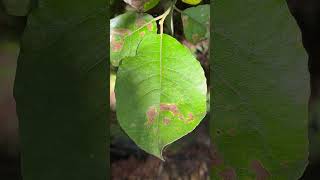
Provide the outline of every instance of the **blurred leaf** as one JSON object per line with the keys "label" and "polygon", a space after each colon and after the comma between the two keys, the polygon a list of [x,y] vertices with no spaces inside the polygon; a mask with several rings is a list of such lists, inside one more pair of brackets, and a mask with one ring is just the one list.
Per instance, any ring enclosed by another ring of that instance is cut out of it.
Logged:
{"label": "blurred leaf", "polygon": [[162,48],[160,48],[160,35],[150,34],[143,39],[138,47],[136,56],[125,58],[119,67],[116,83],[117,117],[121,126],[124,130],[135,142],[139,146],[144,150],[162,159],[162,151],[165,146],[177,140],[192,131],[200,122],[206,114],[206,90],[207,92],[206,80],[203,70],[199,63],[187,48],[182,45],[176,40],[168,35],[163,35]]}
{"label": "blurred leaf", "polygon": [[21,35],[25,27],[26,17],[23,17],[8,15],[5,11],[0,1],[0,41],[3,40],[12,39],[16,39],[16,40],[20,39],[20,35]]}
{"label": "blurred leaf", "polygon": [[6,11],[9,15],[18,16],[26,16],[28,13],[30,9],[31,5],[31,0],[2,0],[3,3]]}
{"label": "blurred leaf", "polygon": [[159,2],[161,0],[124,0],[125,2],[139,11],[144,12],[149,10],[156,6]]}
{"label": "blurred leaf", "polygon": [[200,3],[202,0],[182,0],[182,2],[192,5],[196,5]]}
{"label": "blurred leaf", "polygon": [[279,1],[260,0],[256,1],[221,0],[214,2],[213,7],[214,24],[213,45],[214,49],[212,53],[214,61],[213,66],[213,80],[214,88],[212,102],[213,114],[211,126],[211,132],[216,149],[214,167],[212,177],[218,179],[228,176],[232,179],[268,179],[291,180],[298,179],[302,174],[307,163],[308,153],[308,140],[307,133],[309,86],[307,55],[301,43],[301,36],[296,23],[290,14],[285,0]]}
{"label": "blurred leaf", "polygon": [[173,14],[173,11],[174,13],[173,8],[168,15],[165,20],[165,24],[168,29],[168,30],[171,36],[172,35],[173,37],[174,33]]}
{"label": "blurred leaf", "polygon": [[28,23],[22,39],[21,52],[18,62],[15,84],[15,93],[22,149],[22,171],[24,180],[86,180],[90,179],[101,180],[107,179],[107,169],[108,154],[106,149],[109,138],[107,138],[108,82],[108,62],[109,52],[106,40],[108,36],[107,5],[105,0],[80,1],[76,0],[46,0],[39,2],[38,8],[33,9],[28,18]]}
{"label": "blurred leaf", "polygon": [[113,18],[110,22],[110,52],[111,56],[110,59],[113,66],[118,66],[121,59],[125,57],[135,55],[136,50],[140,42],[144,36],[150,33],[157,33],[157,27],[156,22],[151,23],[146,26],[142,28],[141,27],[154,18],[150,15],[146,14],[141,14],[133,12],[128,12]]}
{"label": "blurred leaf", "polygon": [[183,28],[186,39],[194,44],[206,38],[209,38],[209,25],[210,19],[209,21],[210,15],[210,7],[207,3],[206,5],[200,5],[198,6],[185,9],[181,15],[183,24]]}

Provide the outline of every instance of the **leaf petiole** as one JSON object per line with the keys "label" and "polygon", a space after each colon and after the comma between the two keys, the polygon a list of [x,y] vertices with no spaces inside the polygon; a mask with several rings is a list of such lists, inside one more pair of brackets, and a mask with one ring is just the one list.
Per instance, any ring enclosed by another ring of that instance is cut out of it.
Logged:
{"label": "leaf petiole", "polygon": [[[160,23],[160,33],[162,32],[163,34],[163,22],[168,14],[169,14],[171,10],[171,6],[170,8],[166,10],[163,14],[157,17],[156,17],[150,21],[146,23],[137,29],[135,30],[131,33],[125,36],[125,39],[128,35],[129,36],[139,31],[150,24],[156,21],[160,20],[159,25]],[[161,29],[162,27],[162,31]]]}

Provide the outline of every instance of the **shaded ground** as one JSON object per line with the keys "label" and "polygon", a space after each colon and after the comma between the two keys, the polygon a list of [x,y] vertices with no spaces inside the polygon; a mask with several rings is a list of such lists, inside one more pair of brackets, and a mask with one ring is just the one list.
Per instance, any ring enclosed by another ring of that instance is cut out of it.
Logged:
{"label": "shaded ground", "polygon": [[176,142],[168,146],[164,153],[165,160],[164,162],[153,156],[145,153],[136,146],[133,142],[128,139],[116,140],[114,139],[111,145],[111,156],[112,178],[114,180],[120,180],[124,179],[133,180],[147,179],[168,180],[174,179],[175,180],[204,180],[209,179],[209,168],[212,164],[213,156],[212,148],[210,148],[210,140],[208,130],[208,117],[201,122],[201,123],[194,131]]}
{"label": "shaded ground", "polygon": [[3,153],[1,154],[0,155],[0,179],[3,180],[22,180],[21,174],[20,171],[20,158],[16,156],[11,157],[4,153]]}

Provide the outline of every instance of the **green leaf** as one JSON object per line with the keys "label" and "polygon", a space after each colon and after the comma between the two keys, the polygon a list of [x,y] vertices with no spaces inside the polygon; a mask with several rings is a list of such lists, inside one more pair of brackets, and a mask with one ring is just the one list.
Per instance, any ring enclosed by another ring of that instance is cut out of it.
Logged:
{"label": "green leaf", "polygon": [[273,1],[265,0],[257,1],[247,0],[243,1],[233,0],[219,0],[214,2],[213,9],[214,25],[213,44],[214,50],[212,54],[214,59],[212,76],[214,85],[212,105],[214,115],[211,121],[211,132],[216,149],[212,178],[220,179],[228,175],[234,179],[244,180],[251,179],[277,179],[281,180],[288,179],[298,179],[302,174],[307,163],[308,151],[307,125],[308,115],[309,79],[306,53],[303,48],[299,31],[296,23],[291,16],[285,1]]}
{"label": "green leaf", "polygon": [[140,41],[142,40],[144,36],[150,33],[157,33],[157,26],[155,21],[142,28],[142,26],[151,21],[154,18],[150,15],[146,14],[141,14],[133,12],[128,12],[114,18],[110,20],[110,55],[111,53],[110,59],[113,66],[118,66],[121,59],[125,57],[135,55],[136,50]]}
{"label": "green leaf", "polygon": [[143,6],[144,7],[144,11],[147,11],[151,9],[157,5],[160,1],[161,0],[150,0],[146,2],[145,2]]}
{"label": "green leaf", "polygon": [[107,5],[105,0],[80,1],[76,0],[42,0],[34,10],[29,14],[27,26],[23,35],[15,82],[15,95],[19,120],[19,126],[22,150],[22,171],[24,180],[86,180],[90,179],[101,180],[107,179],[107,169],[108,154],[106,150],[109,139],[107,135],[108,87],[108,61],[109,53],[106,40],[108,36]]}
{"label": "green leaf", "polygon": [[202,0],[182,0],[182,2],[192,5],[196,5],[200,3]]}
{"label": "green leaf", "polygon": [[31,1],[33,0],[2,0],[3,3],[6,11],[9,15],[18,16],[26,16],[28,13],[31,6]]}
{"label": "green leaf", "polygon": [[201,5],[194,7],[189,8],[184,10],[181,15],[182,19],[183,25],[184,34],[187,40],[193,43],[196,43],[204,39],[209,38],[209,29],[210,7],[207,3],[206,5]]}
{"label": "green leaf", "polygon": [[125,2],[131,6],[139,11],[140,11],[144,12],[149,10],[156,6],[160,1],[161,0],[124,0]]}
{"label": "green leaf", "polygon": [[136,56],[125,58],[120,65],[118,70],[115,90],[116,94],[117,117],[121,126],[128,135],[144,150],[162,159],[162,151],[165,146],[175,141],[193,130],[200,122],[206,113],[206,90],[207,92],[206,79],[202,67],[189,50],[172,37],[168,35],[163,34],[162,49],[160,48],[161,44],[160,35],[154,34],[150,34],[143,39],[138,48]]}

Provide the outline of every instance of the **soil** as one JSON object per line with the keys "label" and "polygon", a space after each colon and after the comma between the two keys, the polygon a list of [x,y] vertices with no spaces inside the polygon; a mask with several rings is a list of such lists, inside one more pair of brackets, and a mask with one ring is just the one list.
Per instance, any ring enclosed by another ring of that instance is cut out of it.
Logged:
{"label": "soil", "polygon": [[[211,167],[213,159],[213,152],[211,146],[210,139],[207,127],[208,127],[208,117],[202,121],[202,122],[194,131],[168,147],[164,152],[165,162],[151,155],[146,154],[132,143],[129,146],[128,143],[123,142],[123,147],[115,144],[111,144],[111,156],[112,178],[114,180],[172,180],[170,179],[179,180],[205,180],[209,179],[209,168]],[[128,153],[131,148],[131,153],[124,155],[125,148]],[[132,145],[134,147],[127,148]]]}

